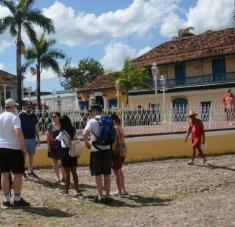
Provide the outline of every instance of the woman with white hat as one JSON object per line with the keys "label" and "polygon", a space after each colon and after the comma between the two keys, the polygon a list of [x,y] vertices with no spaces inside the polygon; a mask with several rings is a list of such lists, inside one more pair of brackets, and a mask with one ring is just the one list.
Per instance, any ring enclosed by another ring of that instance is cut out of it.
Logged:
{"label": "woman with white hat", "polygon": [[191,133],[192,134],[193,152],[192,161],[187,164],[193,165],[194,164],[194,160],[196,155],[196,150],[201,155],[203,159],[203,163],[204,163],[208,160],[207,159],[204,154],[201,147],[201,144],[205,144],[205,133],[203,123],[200,119],[196,118],[196,117],[198,114],[194,111],[190,111],[188,117],[190,118],[188,131],[185,140],[186,143],[188,138],[188,137]]}

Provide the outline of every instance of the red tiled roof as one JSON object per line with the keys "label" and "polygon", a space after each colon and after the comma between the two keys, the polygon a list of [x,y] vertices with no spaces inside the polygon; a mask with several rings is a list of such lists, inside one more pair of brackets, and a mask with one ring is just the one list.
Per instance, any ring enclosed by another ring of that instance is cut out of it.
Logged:
{"label": "red tiled roof", "polygon": [[5,71],[1,70],[0,71],[0,85],[3,85],[16,86],[17,82],[16,76]]}
{"label": "red tiled roof", "polygon": [[146,67],[151,66],[155,61],[158,65],[162,65],[197,59],[212,57],[224,55],[235,54],[235,28],[231,28],[223,30],[216,31],[194,36],[182,38],[163,43],[160,45],[154,48],[145,54],[137,58],[132,60],[132,65],[139,67]]}
{"label": "red tiled roof", "polygon": [[85,84],[83,87],[79,88],[79,91],[96,90],[105,89],[113,88],[115,87],[114,82],[111,76],[109,75],[100,75],[98,76],[94,79],[94,80],[90,82]]}

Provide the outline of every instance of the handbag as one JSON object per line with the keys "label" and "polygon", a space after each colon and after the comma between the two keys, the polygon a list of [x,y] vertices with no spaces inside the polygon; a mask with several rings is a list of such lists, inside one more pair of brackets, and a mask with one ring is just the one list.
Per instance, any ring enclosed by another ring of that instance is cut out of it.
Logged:
{"label": "handbag", "polygon": [[65,136],[70,139],[70,145],[70,146],[67,145],[64,139],[64,142],[69,150],[68,152],[70,157],[79,157],[82,153],[84,148],[83,143],[79,140],[78,139],[72,140],[70,138],[68,134],[67,136],[67,133],[64,133]]}

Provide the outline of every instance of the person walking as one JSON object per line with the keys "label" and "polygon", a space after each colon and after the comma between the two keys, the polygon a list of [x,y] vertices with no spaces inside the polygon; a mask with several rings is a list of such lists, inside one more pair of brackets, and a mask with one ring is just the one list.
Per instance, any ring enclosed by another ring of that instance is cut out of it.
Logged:
{"label": "person walking", "polygon": [[24,138],[25,147],[28,153],[29,166],[29,170],[27,175],[33,177],[37,177],[37,176],[33,171],[33,164],[34,156],[36,151],[36,147],[37,145],[40,146],[40,141],[39,132],[38,121],[37,117],[33,112],[32,106],[31,102],[27,102],[25,106],[25,111],[21,112],[19,115],[19,117],[21,121],[21,127],[23,132]]}
{"label": "person walking", "polygon": [[196,154],[196,150],[200,154],[203,159],[203,163],[206,163],[207,159],[204,154],[202,150],[201,144],[205,144],[205,133],[203,123],[200,119],[196,118],[196,117],[198,114],[196,112],[192,111],[190,111],[188,117],[190,118],[189,125],[187,133],[185,140],[185,144],[186,143],[190,134],[192,134],[192,138],[193,148],[192,146],[193,151],[192,160],[187,164],[193,165],[194,163],[195,158]]}
{"label": "person walking", "polygon": [[64,170],[62,166],[61,172],[62,178],[60,177],[59,164],[59,160],[63,159],[62,158],[62,149],[60,141],[54,139],[59,135],[59,134],[61,130],[60,119],[61,115],[59,112],[55,112],[53,113],[52,114],[52,123],[47,126],[47,133],[46,131],[48,150],[48,157],[52,159],[53,168],[55,172],[57,178],[57,182],[59,183],[65,180],[64,175]]}
{"label": "person walking", "polygon": [[230,121],[230,126],[232,126],[234,122],[235,114],[235,98],[232,92],[230,91],[227,96],[226,99],[225,103],[226,103],[227,116],[229,123]]}
{"label": "person walking", "polygon": [[76,195],[80,195],[79,190],[78,181],[78,177],[76,169],[77,165],[77,157],[70,157],[69,153],[69,149],[71,144],[71,140],[73,140],[74,139],[76,134],[75,131],[74,127],[72,125],[70,118],[67,116],[62,116],[60,119],[61,131],[57,137],[55,139],[61,142],[62,152],[62,165],[64,169],[65,173],[65,190],[61,193],[65,196],[69,194],[70,178],[70,171],[72,174],[76,192]]}
{"label": "person walking", "polygon": [[[98,196],[95,197],[94,201],[98,203],[108,203],[112,202],[110,195],[111,180],[110,178],[112,162],[111,144],[105,145],[100,145],[96,144],[97,139],[99,132],[99,125],[98,121],[102,118],[102,108],[99,104],[95,104],[91,106],[90,113],[92,118],[88,121],[84,130],[83,135],[84,141],[86,148],[90,150],[90,168],[91,176],[95,176],[95,180],[98,193]],[[104,198],[103,191],[103,186],[104,184],[105,196]],[[89,139],[90,136],[90,141]]]}
{"label": "person walking", "polygon": [[112,146],[113,155],[112,156],[112,168],[115,175],[117,187],[118,189],[118,195],[128,195],[127,190],[126,192],[125,186],[124,175],[122,170],[122,166],[124,162],[127,152],[125,142],[125,136],[123,128],[121,126],[121,121],[118,115],[114,113],[112,116],[113,121],[116,132],[116,138],[115,142]]}
{"label": "person walking", "polygon": [[11,205],[9,192],[10,188],[9,179],[10,172],[14,173],[14,201],[13,206],[29,206],[30,204],[21,197],[22,183],[22,177],[25,170],[24,168],[25,162],[25,158],[27,154],[24,144],[24,137],[21,128],[21,124],[19,116],[17,116],[16,112],[16,108],[18,105],[14,100],[10,98],[5,101],[5,111],[0,116],[0,129],[1,127],[0,134],[0,169],[2,180],[1,184],[2,188],[3,196],[3,207],[7,208]]}

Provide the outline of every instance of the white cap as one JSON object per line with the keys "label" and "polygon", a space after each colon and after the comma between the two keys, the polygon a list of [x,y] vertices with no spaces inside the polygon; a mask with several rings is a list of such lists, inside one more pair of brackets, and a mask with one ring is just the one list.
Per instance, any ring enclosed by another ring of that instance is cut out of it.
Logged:
{"label": "white cap", "polygon": [[19,106],[19,104],[15,102],[15,100],[11,98],[10,98],[6,100],[5,101],[5,107],[10,107]]}

